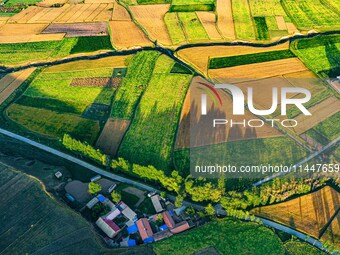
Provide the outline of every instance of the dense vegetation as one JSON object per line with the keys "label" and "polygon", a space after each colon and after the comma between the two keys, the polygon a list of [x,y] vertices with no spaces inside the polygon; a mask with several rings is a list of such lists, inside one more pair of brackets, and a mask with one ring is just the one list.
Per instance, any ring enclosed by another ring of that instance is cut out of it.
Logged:
{"label": "dense vegetation", "polygon": [[214,247],[220,254],[237,254],[276,255],[284,255],[285,252],[279,238],[269,229],[256,223],[248,223],[226,219],[216,220],[203,226],[196,228],[184,233],[179,234],[153,244],[154,250],[158,255],[172,254],[174,255],[191,254],[210,247]]}
{"label": "dense vegetation", "polygon": [[256,39],[259,40],[268,40],[269,38],[269,33],[268,28],[265,17],[254,17],[255,26],[256,30]]}
{"label": "dense vegetation", "polygon": [[237,38],[242,39],[255,39],[255,33],[254,29],[253,22],[249,6],[247,0],[232,0],[232,10],[235,28],[235,30]]}
{"label": "dense vegetation", "polygon": [[179,14],[178,12],[178,17],[183,28],[188,41],[189,42],[195,42],[209,40],[209,38],[205,30],[197,16],[195,12],[180,12]]}
{"label": "dense vegetation", "polygon": [[96,36],[92,37],[91,36],[87,37],[81,37],[77,38],[77,42],[76,43],[73,47],[70,52],[71,54],[85,52],[91,52],[101,50],[112,50],[113,48],[109,36]]}
{"label": "dense vegetation", "polygon": [[172,42],[175,45],[180,44],[186,42],[186,38],[181,26],[179,22],[179,19],[177,13],[166,13],[165,17],[164,15],[164,20],[169,34]]}
{"label": "dense vegetation", "polygon": [[134,113],[134,111],[140,99],[140,97],[147,86],[151,77],[155,63],[160,54],[160,53],[152,51],[144,51],[136,54],[128,66],[128,70],[126,76],[122,82],[115,95],[113,104],[112,105],[111,117],[126,119],[131,119]]}
{"label": "dense vegetation", "polygon": [[215,9],[215,0],[172,0],[170,10],[172,12],[185,12],[204,11],[214,11]]}
{"label": "dense vegetation", "polygon": [[281,50],[279,51],[274,51],[270,52],[258,53],[242,55],[226,57],[212,58],[209,63],[209,68],[211,69],[215,69],[235,66],[244,65],[263,62],[276,60],[290,58],[295,57],[295,55],[289,50]]}
{"label": "dense vegetation", "polygon": [[315,73],[323,77],[335,77],[340,75],[340,35],[332,35],[330,36],[319,36],[312,38],[307,39],[303,39],[292,42],[290,49],[303,61],[305,65]]}
{"label": "dense vegetation", "polygon": [[303,243],[299,241],[295,240],[296,241],[292,240],[285,243],[284,246],[287,251],[289,255],[307,255],[305,254],[312,255],[326,255],[327,253],[320,250],[306,243]]}

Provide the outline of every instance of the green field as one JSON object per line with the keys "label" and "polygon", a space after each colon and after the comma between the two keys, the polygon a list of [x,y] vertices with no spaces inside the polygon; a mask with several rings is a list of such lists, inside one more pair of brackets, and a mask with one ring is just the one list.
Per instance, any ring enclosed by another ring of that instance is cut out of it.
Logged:
{"label": "green field", "polygon": [[238,167],[244,165],[258,165],[262,164],[281,165],[288,165],[299,162],[303,158],[307,156],[307,152],[290,138],[286,137],[279,137],[275,138],[271,138],[239,141],[223,143],[215,145],[193,148],[189,150],[179,150],[175,151],[176,164],[182,176],[187,176],[189,174],[189,156],[193,165],[201,165],[202,162],[207,165],[213,165],[217,162],[221,165],[225,164],[226,165],[230,164]]}
{"label": "green field", "polygon": [[186,38],[183,31],[181,26],[179,22],[179,19],[177,13],[166,13],[165,17],[164,15],[164,20],[169,34],[171,39],[172,43],[176,45],[176,44],[180,44],[186,42]]}
{"label": "green field", "polygon": [[280,0],[249,0],[250,9],[252,14],[252,16],[256,17],[259,16],[286,16],[286,14],[280,2]]}
{"label": "green field", "polygon": [[[143,165],[152,165],[159,169],[168,170],[170,166],[172,148],[175,138],[175,134],[182,104],[191,79],[191,75],[163,73],[158,72],[153,75],[147,88],[136,110],[135,116],[131,125],[121,145],[119,156],[129,160],[129,161]],[[165,62],[164,59],[159,59],[156,64]]]}
{"label": "green field", "polygon": [[140,4],[166,4],[171,3],[171,0],[137,0],[137,3]]}
{"label": "green field", "polygon": [[247,0],[232,0],[232,9],[235,28],[237,38],[242,39],[255,39],[255,35],[254,26],[252,18],[250,11],[249,5]]}
{"label": "green field", "polygon": [[205,30],[195,12],[180,12],[182,13],[178,13],[178,17],[183,28],[188,42],[196,42],[209,40],[209,38]]}
{"label": "green field", "polygon": [[251,64],[270,61],[289,58],[295,57],[295,55],[289,50],[279,50],[281,51],[276,51],[250,54],[227,57],[212,58],[209,62],[209,68],[211,69],[215,69],[236,66]]}
{"label": "green field", "polygon": [[45,193],[42,186],[37,180],[3,165],[0,163],[0,188],[3,192],[2,202],[0,206],[0,217],[2,221],[1,225],[0,254],[50,254],[54,253],[65,254],[69,254],[76,251],[80,253],[101,254],[105,250],[100,245],[94,234],[91,226],[78,214],[57,202]]}
{"label": "green field", "polygon": [[328,254],[308,244],[297,241],[292,240],[287,242],[284,245],[289,255],[324,255]]}
{"label": "green field", "polygon": [[93,37],[65,38],[60,41],[34,42],[26,43],[4,44],[0,44],[0,63],[3,65],[8,65],[19,64],[28,62],[33,61],[39,61],[46,60],[52,58],[62,58],[74,53],[87,52],[102,50],[112,49],[110,42],[108,37],[105,36],[101,37]]}
{"label": "green field", "polygon": [[331,8],[323,4],[321,0],[282,0],[282,4],[288,15],[299,29],[304,30],[313,29],[313,28],[321,30],[338,29],[340,28],[340,21],[338,13]]}
{"label": "green field", "polygon": [[335,77],[340,74],[340,35],[333,35],[331,36],[318,36],[313,38],[307,39],[303,39],[292,42],[290,49],[298,56],[305,65],[315,73],[323,77]]}
{"label": "green field", "polygon": [[214,11],[215,9],[215,0],[172,0],[171,3],[170,11],[173,12],[185,12],[204,11]]}
{"label": "green field", "polygon": [[41,0],[10,0],[6,2],[4,6],[8,6],[21,5],[33,5],[37,3],[43,1]]}
{"label": "green field", "polygon": [[339,129],[339,128],[334,127],[335,122],[336,123],[340,123],[340,112],[337,112],[337,113],[333,115],[325,120],[321,122],[311,129],[306,132],[306,134],[317,140],[317,141],[323,145],[327,144],[339,136],[340,136]]}
{"label": "green field", "polygon": [[100,130],[99,123],[96,121],[86,119],[76,115],[65,113],[58,113],[53,111],[26,106],[16,104],[12,104],[7,111],[8,117],[15,122],[34,132],[54,138],[62,138],[65,133],[67,133],[76,138],[80,140],[88,142],[90,144],[94,143]]}
{"label": "green field", "polygon": [[158,52],[142,51],[144,52],[137,53],[129,64],[128,69],[126,76],[122,82],[115,95],[114,100],[112,107],[111,117],[118,118],[127,119],[131,119],[134,113],[134,111],[138,103],[143,92],[148,85],[150,79],[154,68],[155,63],[160,54]]}
{"label": "green field", "polygon": [[230,255],[231,254],[274,255],[284,255],[285,253],[283,246],[279,238],[269,229],[261,225],[254,223],[247,223],[239,221],[226,219],[221,219],[205,224],[205,225],[171,237],[153,244],[154,250],[157,255],[166,255],[170,254],[175,255],[191,254],[210,247],[214,247],[220,254]]}
{"label": "green field", "polygon": [[266,18],[264,17],[254,17],[255,26],[256,34],[256,39],[259,40],[268,40],[270,38],[269,35],[268,27],[266,22]]}

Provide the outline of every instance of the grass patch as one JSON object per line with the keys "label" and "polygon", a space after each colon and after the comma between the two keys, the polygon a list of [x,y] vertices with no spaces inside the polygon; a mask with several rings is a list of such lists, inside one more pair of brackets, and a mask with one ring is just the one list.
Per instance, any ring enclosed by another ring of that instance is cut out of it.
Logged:
{"label": "grass patch", "polygon": [[227,57],[212,58],[209,62],[209,68],[211,69],[215,69],[235,66],[244,65],[263,62],[271,61],[295,57],[295,55],[289,50],[282,50],[278,51],[274,51],[270,52],[258,53],[242,55]]}
{"label": "grass patch", "polygon": [[335,29],[339,29],[340,23],[339,17],[336,11],[333,11],[333,9],[326,6],[319,0],[282,0],[282,4],[287,13],[296,26],[302,30],[306,30],[314,28],[324,30]]}
{"label": "grass patch", "polygon": [[91,37],[78,37],[77,42],[73,47],[70,53],[72,54],[76,53],[87,52],[92,52],[100,50],[112,50],[113,48],[111,44],[110,37],[108,36],[99,36],[93,37],[89,36]]}
{"label": "grass patch", "polygon": [[255,35],[254,26],[251,15],[249,6],[247,0],[232,0],[232,10],[235,28],[237,38],[242,39],[255,39]]}
{"label": "grass patch", "polygon": [[12,104],[7,111],[8,117],[15,122],[34,132],[52,137],[61,139],[66,132],[77,139],[88,142],[90,144],[94,143],[100,130],[99,123],[95,121],[82,118],[76,115],[65,113],[58,113],[53,111],[15,104]]}
{"label": "grass patch", "polygon": [[268,28],[265,17],[254,17],[255,26],[256,30],[256,39],[259,40],[268,40],[270,38],[269,35]]}
{"label": "grass patch", "polygon": [[16,104],[38,108],[49,110],[59,113],[65,113],[82,114],[85,110],[88,105],[83,103],[71,101],[62,101],[54,99],[46,98],[41,98],[31,97],[23,95],[23,96],[19,98],[20,99],[16,101]]}
{"label": "grass patch", "polygon": [[260,16],[286,16],[286,14],[280,2],[280,0],[271,0],[267,1],[259,0],[249,0],[249,3],[252,15],[255,17]]}
{"label": "grass patch", "polygon": [[200,41],[209,40],[209,38],[205,30],[197,16],[195,12],[182,12],[177,14],[181,23],[183,27],[188,41],[191,42],[195,42]]}
{"label": "grass patch", "polygon": [[[338,112],[333,115],[325,120],[321,122],[312,129],[307,131],[307,134],[311,134],[316,133],[320,136],[315,137],[317,141],[324,145],[331,141],[335,139],[340,135],[339,130],[339,128],[334,127],[335,122],[336,123],[340,123],[340,112]],[[328,140],[322,140],[326,138]],[[321,138],[319,137],[323,137],[323,139]]]}
{"label": "grass patch", "polygon": [[268,16],[270,17],[265,17],[266,23],[269,31],[270,30],[279,30],[277,22],[275,17],[273,16]]}
{"label": "grass patch", "polygon": [[312,128],[313,129],[310,129],[306,132],[304,133],[318,142],[323,145],[327,145],[329,142],[330,141],[321,134],[316,131]]}
{"label": "grass patch", "polygon": [[297,40],[291,43],[290,49],[298,56],[305,65],[315,73],[324,76],[325,74],[330,77],[335,77],[340,74],[335,72],[331,73],[327,71],[340,67],[340,35],[332,35],[330,36],[318,36],[313,38]]}
{"label": "grass patch", "polygon": [[157,52],[144,51],[136,54],[128,66],[128,70],[126,75],[116,93],[112,107],[111,117],[118,118],[127,119],[131,119],[134,113],[134,111],[139,101],[140,97],[147,86],[151,77],[153,69],[155,65],[156,61],[160,54]]}
{"label": "grass patch", "polygon": [[10,17],[15,15],[18,13],[12,13],[4,12],[0,12],[0,17]]}
{"label": "grass patch", "polygon": [[166,74],[154,74],[136,110],[135,116],[129,130],[126,134],[124,138],[119,151],[119,155],[131,162],[143,165],[152,165],[159,169],[165,170],[169,170],[171,166],[171,153],[180,112],[186,91],[191,79],[191,75]]}
{"label": "grass patch", "polygon": [[129,207],[134,208],[135,208],[135,204],[139,201],[139,197],[136,196],[130,193],[123,191],[121,193],[121,200],[125,202],[123,203],[126,203]]}
{"label": "grass patch", "polygon": [[165,23],[170,36],[171,40],[174,45],[180,44],[186,42],[186,38],[182,29],[181,25],[180,25],[177,13],[166,13],[164,19]]}
{"label": "grass patch", "polygon": [[190,70],[186,67],[181,64],[176,62],[173,66],[170,72],[170,73],[185,74],[192,74],[191,70]]}
{"label": "grass patch", "polygon": [[156,213],[156,212],[154,208],[153,204],[151,200],[151,198],[147,197],[146,197],[143,202],[139,205],[138,209],[144,213],[146,214],[150,214],[152,215]]}
{"label": "grass patch", "polygon": [[170,254],[174,255],[191,254],[210,247],[214,247],[220,254],[249,254],[260,255],[264,254],[271,255],[284,255],[285,252],[280,240],[270,229],[255,223],[247,223],[239,221],[227,219],[216,219],[214,221],[186,232],[171,237],[153,244],[154,250],[158,255],[163,255]]}
{"label": "grass patch", "polygon": [[285,249],[287,250],[290,255],[307,255],[305,254],[312,255],[324,255],[328,254],[312,246],[307,243],[298,241],[291,240],[291,241],[286,242],[284,245]]}

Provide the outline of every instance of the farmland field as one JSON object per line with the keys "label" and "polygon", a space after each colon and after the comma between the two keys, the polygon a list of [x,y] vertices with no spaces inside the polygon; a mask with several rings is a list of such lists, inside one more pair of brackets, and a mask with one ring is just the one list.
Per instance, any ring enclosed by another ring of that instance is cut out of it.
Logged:
{"label": "farmland field", "polygon": [[270,219],[284,224],[318,238],[322,229],[340,207],[340,194],[331,187],[327,186],[322,189],[306,195],[278,204],[255,208],[251,212],[256,215]]}
{"label": "farmland field", "polygon": [[151,79],[146,89],[136,110],[135,116],[131,125],[123,141],[119,151],[119,155],[131,161],[143,165],[148,165],[153,164],[156,168],[161,169],[168,170],[170,167],[171,152],[174,141],[176,129],[182,103],[184,99],[187,88],[189,86],[191,75],[181,74],[158,73],[152,75]]}
{"label": "farmland field", "polygon": [[254,17],[255,29],[256,35],[256,39],[259,40],[268,40],[269,38],[269,33],[268,28],[265,17]]}
{"label": "farmland field", "polygon": [[205,30],[195,12],[184,12],[182,13],[178,13],[178,17],[180,22],[181,23],[188,42],[196,42],[200,41],[209,40],[209,38]]}
{"label": "farmland field", "polygon": [[318,36],[314,38],[297,40],[291,44],[291,49],[305,64],[305,65],[315,73],[323,77],[335,77],[340,74],[339,70],[340,66],[339,58],[340,56],[340,35],[335,35],[333,36]]}
{"label": "farmland field", "polygon": [[329,8],[323,4],[321,0],[283,0],[282,4],[287,13],[294,23],[298,28],[306,30],[315,28],[316,29],[326,30],[329,29],[338,29],[340,26],[340,22],[338,18],[338,13],[331,8]]}
{"label": "farmland field", "polygon": [[170,11],[173,12],[184,12],[203,11],[214,11],[215,9],[215,0],[172,0],[171,5]]}
{"label": "farmland field", "polygon": [[236,37],[240,39],[255,39],[255,34],[252,17],[250,11],[249,5],[247,0],[232,0],[232,6],[233,16],[236,34]]}
{"label": "farmland field", "polygon": [[16,254],[19,250],[24,253],[30,254],[34,253],[49,254],[58,251],[58,253],[68,253],[72,250],[76,250],[79,252],[89,252],[92,254],[100,254],[101,249],[103,251],[90,226],[81,216],[57,202],[44,191],[42,185],[35,179],[1,164],[0,165],[0,189],[5,191],[0,210],[0,218],[5,220],[2,221],[2,226],[0,246],[0,253],[7,254]]}
{"label": "farmland field", "polygon": [[211,12],[196,12],[196,14],[207,33],[210,39],[222,39],[222,38],[216,26],[216,18],[215,13]]}
{"label": "farmland field", "polygon": [[292,240],[285,243],[284,246],[290,255],[307,255],[305,254],[312,255],[326,255],[327,253],[320,250],[308,244],[303,242],[295,241]]}
{"label": "farmland field", "polygon": [[285,252],[280,240],[271,230],[263,226],[253,223],[248,223],[226,219],[216,219],[214,221],[186,232],[171,237],[153,244],[154,250],[157,255],[165,255],[170,254],[175,255],[190,254],[194,254],[206,248],[212,247],[218,251],[213,253],[226,255],[233,254],[249,254],[260,255],[264,254],[271,255],[284,255]]}
{"label": "farmland field", "polygon": [[181,26],[179,22],[180,22],[178,17],[177,13],[166,13],[164,19],[167,29],[171,38],[172,43],[175,45],[180,44],[186,42],[186,38]]}
{"label": "farmland field", "polygon": [[122,82],[115,95],[113,104],[112,105],[111,117],[116,118],[127,119],[131,119],[134,113],[134,111],[143,92],[148,85],[156,61],[159,56],[159,52],[151,52],[146,51],[139,53],[137,53],[131,61],[128,67],[128,71],[126,76]]}
{"label": "farmland field", "polygon": [[217,25],[223,36],[228,39],[234,39],[235,37],[234,22],[233,17],[231,4],[231,0],[217,0],[216,3],[217,23]]}

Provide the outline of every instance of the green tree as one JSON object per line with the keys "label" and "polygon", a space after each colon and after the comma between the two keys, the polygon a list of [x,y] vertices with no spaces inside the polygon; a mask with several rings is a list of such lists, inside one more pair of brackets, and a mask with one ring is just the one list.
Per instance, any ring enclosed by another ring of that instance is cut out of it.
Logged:
{"label": "green tree", "polygon": [[121,199],[121,194],[117,191],[113,190],[115,191],[112,191],[111,196],[113,201],[118,203]]}
{"label": "green tree", "polygon": [[205,208],[205,211],[207,215],[211,216],[215,215],[215,210],[213,206],[211,206],[213,205],[209,203]]}
{"label": "green tree", "polygon": [[176,198],[175,205],[175,206],[179,208],[180,207],[182,206],[184,198],[184,196],[180,194],[178,194]]}
{"label": "green tree", "polygon": [[102,186],[98,183],[94,182],[90,182],[88,186],[88,192],[93,195],[94,195],[98,193],[102,190]]}

